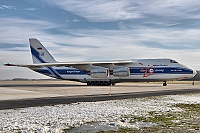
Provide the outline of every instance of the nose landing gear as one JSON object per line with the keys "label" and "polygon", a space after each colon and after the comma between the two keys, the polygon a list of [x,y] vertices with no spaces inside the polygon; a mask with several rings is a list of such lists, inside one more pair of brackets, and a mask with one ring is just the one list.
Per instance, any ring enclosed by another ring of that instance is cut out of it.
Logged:
{"label": "nose landing gear", "polygon": [[165,81],[164,80],[163,86],[167,86],[167,82]]}

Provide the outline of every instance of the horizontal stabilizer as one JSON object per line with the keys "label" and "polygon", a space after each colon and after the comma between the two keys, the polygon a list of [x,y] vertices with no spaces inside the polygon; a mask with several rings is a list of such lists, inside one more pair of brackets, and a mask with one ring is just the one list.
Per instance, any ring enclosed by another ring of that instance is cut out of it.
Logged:
{"label": "horizontal stabilizer", "polygon": [[7,63],[8,64],[3,64],[6,66],[18,66],[18,65]]}
{"label": "horizontal stabilizer", "polygon": [[8,63],[3,65],[8,66],[22,67],[27,67],[27,65],[14,64],[12,64]]}

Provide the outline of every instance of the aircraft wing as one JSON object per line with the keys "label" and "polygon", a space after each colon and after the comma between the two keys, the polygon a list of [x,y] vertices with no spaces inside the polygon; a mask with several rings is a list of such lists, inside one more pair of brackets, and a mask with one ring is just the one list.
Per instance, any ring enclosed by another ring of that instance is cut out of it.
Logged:
{"label": "aircraft wing", "polygon": [[28,65],[12,64],[8,63],[3,65],[8,66],[26,67],[30,68],[37,67],[64,67],[62,66],[68,67],[72,66],[72,67],[87,71],[91,70],[91,68],[98,67],[109,67],[107,68],[114,66],[121,66],[129,64],[135,64],[136,62],[132,60],[123,60],[119,61],[107,61],[103,62],[105,61],[93,62],[63,62],[47,63],[32,64]]}

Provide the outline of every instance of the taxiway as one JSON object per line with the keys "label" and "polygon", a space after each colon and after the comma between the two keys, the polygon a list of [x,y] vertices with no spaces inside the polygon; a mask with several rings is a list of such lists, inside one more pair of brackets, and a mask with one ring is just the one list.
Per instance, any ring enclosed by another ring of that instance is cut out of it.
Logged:
{"label": "taxiway", "polygon": [[167,87],[163,87],[161,83],[121,83],[114,86],[87,86],[81,83],[65,81],[0,81],[0,109],[22,108],[23,107],[43,106],[47,105],[66,104],[78,102],[102,101],[110,100],[123,99],[134,98],[154,96],[165,95],[177,94],[190,93],[200,92],[200,85],[198,81],[194,87],[191,82],[182,82],[170,83]]}

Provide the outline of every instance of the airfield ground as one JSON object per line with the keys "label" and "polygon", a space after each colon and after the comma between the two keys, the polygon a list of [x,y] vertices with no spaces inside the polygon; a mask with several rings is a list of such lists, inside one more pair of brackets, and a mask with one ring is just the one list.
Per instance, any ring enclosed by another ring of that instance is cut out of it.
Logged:
{"label": "airfield ground", "polygon": [[168,86],[162,86],[162,82],[158,83],[119,83],[114,86],[86,86],[85,84],[76,82],[66,81],[42,81],[0,81],[0,109],[18,108],[23,107],[39,106],[50,105],[62,104],[80,102],[98,101],[111,100],[122,99],[142,97],[156,96],[161,95],[178,94],[196,92],[200,92],[200,82],[195,82],[195,85],[193,86],[191,81],[177,82],[168,82]]}
{"label": "airfield ground", "polygon": [[0,101],[3,100],[23,99],[32,98],[52,97],[71,96],[96,95],[105,94],[128,93],[139,92],[156,91],[173,90],[194,89],[200,89],[200,82],[195,82],[195,85],[193,86],[191,81],[168,82],[168,86],[164,87],[163,85],[162,87],[162,82],[152,83],[119,83],[114,86],[87,86],[83,83],[67,81],[0,81]]}
{"label": "airfield ground", "polygon": [[[167,87],[163,87],[161,83],[124,83],[116,84],[116,86],[87,86],[81,83],[64,81],[0,81],[0,128],[0,132],[4,133],[19,132],[53,132],[57,133],[64,132],[126,132],[188,132],[199,132],[200,130],[199,110],[200,104],[200,82],[195,82],[194,87],[191,82],[169,82]],[[73,103],[71,104],[64,104],[66,103]]]}

